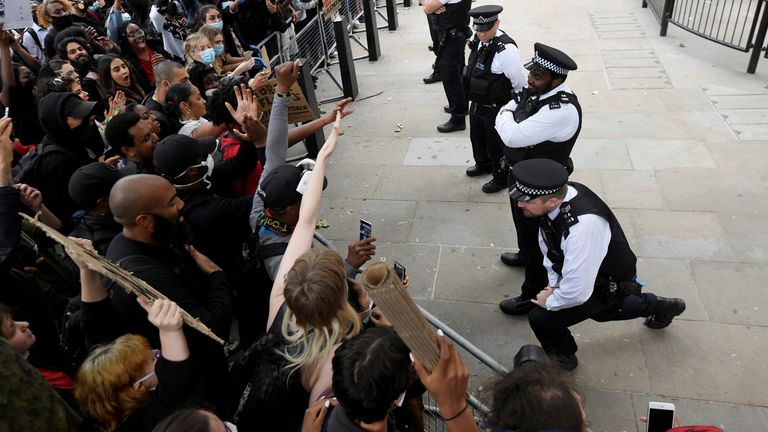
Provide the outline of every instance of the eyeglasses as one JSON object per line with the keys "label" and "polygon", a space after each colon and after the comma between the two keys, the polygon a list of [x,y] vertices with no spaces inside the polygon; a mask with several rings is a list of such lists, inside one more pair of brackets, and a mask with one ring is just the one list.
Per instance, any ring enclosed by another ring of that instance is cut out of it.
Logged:
{"label": "eyeglasses", "polygon": [[136,38],[141,37],[145,35],[144,31],[141,29],[131,33],[127,33],[126,36],[129,38]]}

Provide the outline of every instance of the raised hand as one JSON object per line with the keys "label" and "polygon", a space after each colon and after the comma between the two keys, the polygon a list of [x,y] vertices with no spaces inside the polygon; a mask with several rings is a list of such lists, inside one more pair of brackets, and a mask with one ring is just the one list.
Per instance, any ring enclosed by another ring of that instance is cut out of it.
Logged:
{"label": "raised hand", "polygon": [[148,319],[158,330],[171,332],[180,330],[183,326],[183,322],[181,310],[178,305],[170,300],[164,299],[158,299],[151,303],[142,297],[138,297],[138,303],[148,312]]}
{"label": "raised hand", "polygon": [[293,84],[298,79],[299,71],[299,61],[294,61],[281,64],[275,68],[277,83],[277,91],[284,94],[288,92]]}

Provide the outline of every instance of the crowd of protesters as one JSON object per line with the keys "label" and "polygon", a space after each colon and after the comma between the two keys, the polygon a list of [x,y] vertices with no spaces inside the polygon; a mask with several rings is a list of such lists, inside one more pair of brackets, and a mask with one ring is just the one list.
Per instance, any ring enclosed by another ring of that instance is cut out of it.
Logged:
{"label": "crowd of protesters", "polygon": [[[465,399],[470,373],[454,347],[440,336],[440,363],[430,372],[409,351],[355,278],[375,253],[375,237],[349,244],[346,257],[312,244],[328,163],[336,147],[342,119],[351,114],[344,99],[324,116],[300,126],[289,125],[288,109],[299,72],[298,61],[266,68],[255,46],[273,32],[290,35],[323,5],[314,0],[272,1],[239,0],[210,4],[189,0],[71,2],[67,0],[50,0],[32,5],[35,24],[24,32],[0,31],[0,103],[6,115],[0,120],[0,423],[15,431],[267,431],[423,431],[421,396],[428,391],[438,404],[449,431],[479,430]],[[532,371],[510,374],[497,383],[489,427],[521,431],[544,428],[583,431],[585,422],[580,397],[544,360]],[[148,283],[168,299],[149,302],[105,278],[18,217],[26,212]],[[287,148],[332,123],[332,131],[314,161],[286,164]],[[276,84],[268,124],[254,95],[273,75]],[[227,343],[223,345],[182,323],[184,310]]]}

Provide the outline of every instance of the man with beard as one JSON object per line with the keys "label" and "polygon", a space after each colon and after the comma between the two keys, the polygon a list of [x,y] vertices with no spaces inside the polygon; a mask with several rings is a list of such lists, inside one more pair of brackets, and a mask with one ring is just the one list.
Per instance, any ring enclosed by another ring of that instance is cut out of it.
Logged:
{"label": "man with beard", "polygon": [[60,58],[68,61],[74,68],[80,79],[82,89],[92,96],[91,98],[97,105],[94,112],[97,117],[101,118],[104,108],[103,102],[104,98],[103,94],[98,83],[98,76],[94,68],[93,54],[89,45],[83,38],[73,36],[62,39],[57,46],[57,52]]}
{"label": "man with beard", "polygon": [[126,172],[134,174],[138,173],[155,174],[155,169],[153,162],[153,152],[159,140],[157,134],[153,132],[153,126],[150,120],[144,120],[137,114],[133,112],[126,112],[113,116],[105,130],[105,136],[112,150],[123,157],[120,167]]}
{"label": "man with beard", "polygon": [[[158,175],[137,174],[122,178],[113,187],[109,197],[109,205],[115,220],[123,226],[121,233],[116,236],[108,248],[106,257],[159,291],[226,340],[229,333],[232,316],[230,286],[221,268],[199,252],[184,239],[181,212],[184,205],[172,184]],[[184,327],[193,359],[201,369],[206,371],[204,395],[205,401],[217,403],[222,400],[226,382],[227,364],[222,346],[198,332]],[[110,282],[112,303],[120,315],[119,321],[127,332],[145,336],[153,347],[159,347],[158,335],[146,318],[146,313],[137,302],[135,296]]]}
{"label": "man with beard", "polygon": [[[504,151],[505,163],[512,168],[520,161],[537,158],[551,159],[568,168],[569,173],[574,169],[569,155],[581,129],[581,109],[577,99],[565,82],[568,72],[577,69],[576,63],[566,54],[556,49],[540,43],[535,43],[533,60],[524,66],[529,70],[528,87],[515,95],[512,101],[503,107],[496,118],[495,127],[505,146]],[[543,265],[543,256],[538,245],[538,226],[535,220],[525,217],[515,201],[511,200],[512,213],[516,229],[519,252],[502,254],[501,261],[508,266],[525,266],[525,279],[521,288],[521,295],[501,302],[500,307],[504,313],[515,315],[526,314],[534,307],[531,301],[548,282],[546,270]],[[515,180],[510,169],[508,184],[514,186]]]}
{"label": "man with beard", "polygon": [[94,102],[86,102],[73,93],[50,93],[40,100],[38,113],[41,125],[46,134],[41,143],[40,154],[29,170],[25,172],[20,182],[28,184],[39,190],[45,198],[47,207],[64,223],[61,232],[66,233],[73,228],[72,214],[81,208],[70,196],[68,192],[69,179],[78,168],[94,161],[102,153],[88,150],[101,147],[103,153],[103,142],[93,120]]}

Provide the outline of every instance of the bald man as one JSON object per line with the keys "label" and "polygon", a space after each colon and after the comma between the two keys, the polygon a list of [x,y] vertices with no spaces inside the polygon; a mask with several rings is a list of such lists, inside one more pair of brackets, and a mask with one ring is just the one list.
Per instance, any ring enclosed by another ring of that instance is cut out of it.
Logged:
{"label": "bald man", "polygon": [[[181,209],[185,205],[170,182],[159,176],[146,174],[137,174],[122,178],[111,188],[109,203],[115,220],[123,226],[122,232],[115,237],[107,251],[106,257],[146,282],[168,297],[224,339],[228,338],[232,316],[230,287],[220,267],[179,238]],[[222,404],[227,365],[222,346],[196,331],[184,327],[195,364],[207,373],[204,400],[218,405]],[[138,304],[134,295],[127,293],[110,281],[108,286],[112,291],[112,303],[121,315],[124,331],[145,336],[154,348],[159,348],[158,333],[146,319],[146,313]]]}

